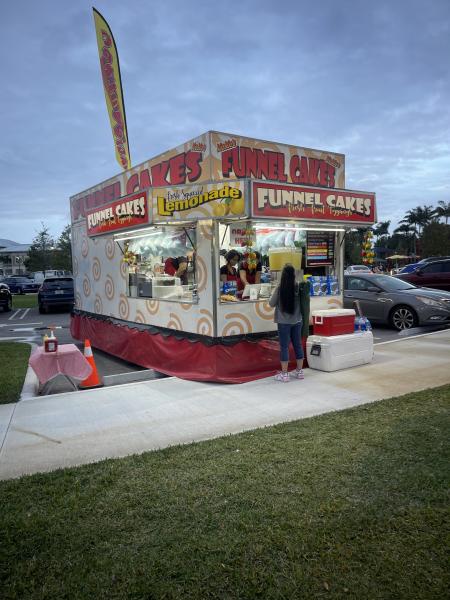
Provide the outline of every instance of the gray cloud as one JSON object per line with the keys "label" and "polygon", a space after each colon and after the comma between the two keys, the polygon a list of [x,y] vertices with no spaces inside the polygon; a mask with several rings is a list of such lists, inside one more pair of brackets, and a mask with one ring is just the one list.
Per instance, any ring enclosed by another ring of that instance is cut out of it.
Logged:
{"label": "gray cloud", "polygon": [[[345,153],[348,187],[377,192],[379,218],[398,221],[410,207],[450,199],[450,91],[449,87],[450,11],[448,0],[434,0],[426,5],[420,0],[381,0],[374,4],[352,0],[311,2],[304,0],[248,0],[219,3],[203,0],[192,3],[175,0],[157,3],[141,0],[130,3],[102,0],[95,4],[111,25],[119,50],[132,158],[136,164],[211,129]],[[118,173],[101,82],[91,5],[85,0],[74,3],[46,0],[39,3],[21,0],[3,5],[0,29],[0,66],[3,85],[0,106],[3,122],[0,152],[0,236],[29,243],[43,220],[57,236],[69,219],[68,197]]]}

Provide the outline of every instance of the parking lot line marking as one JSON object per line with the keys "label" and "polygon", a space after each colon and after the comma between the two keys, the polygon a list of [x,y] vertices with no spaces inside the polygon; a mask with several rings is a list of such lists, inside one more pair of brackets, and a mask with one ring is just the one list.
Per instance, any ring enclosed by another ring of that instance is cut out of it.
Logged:
{"label": "parking lot line marking", "polygon": [[399,342],[401,341],[405,341],[418,338],[420,337],[424,337],[434,335],[448,331],[448,329],[443,329],[437,331],[421,334],[407,336],[403,336],[397,339],[391,340],[386,341],[378,343],[377,345],[381,345]]}
{"label": "parking lot line marking", "polygon": [[26,308],[28,309],[25,309],[23,315],[18,318],[23,319],[26,315],[29,312],[30,308]]}
{"label": "parking lot line marking", "polygon": [[[6,323],[4,324],[0,324],[0,328],[7,327],[19,326],[23,324],[15,323]],[[27,325],[41,325],[44,323],[40,322],[38,323],[27,323]]]}
{"label": "parking lot line marking", "polygon": [[21,309],[18,309],[14,314],[10,316],[8,320],[11,320],[17,316],[15,315],[18,315],[20,313]]}
{"label": "parking lot line marking", "polygon": [[15,340],[24,340],[31,339],[34,337],[32,336],[27,336],[23,335],[25,336],[18,336],[4,337],[0,337],[0,342],[4,341]]}
{"label": "parking lot line marking", "polygon": [[24,327],[22,328],[17,328],[11,329],[9,330],[15,332],[28,331],[35,331],[35,328],[33,327]]}

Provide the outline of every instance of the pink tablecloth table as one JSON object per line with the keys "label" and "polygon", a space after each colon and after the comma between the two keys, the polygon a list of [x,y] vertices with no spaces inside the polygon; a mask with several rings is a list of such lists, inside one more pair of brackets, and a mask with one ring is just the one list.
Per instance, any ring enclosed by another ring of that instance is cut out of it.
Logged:
{"label": "pink tablecloth table", "polygon": [[29,360],[29,364],[35,372],[42,386],[60,374],[66,377],[76,390],[76,386],[72,379],[83,380],[90,375],[92,371],[92,367],[77,347],[73,344],[59,345],[56,352],[45,352],[43,347],[39,347],[33,351]]}

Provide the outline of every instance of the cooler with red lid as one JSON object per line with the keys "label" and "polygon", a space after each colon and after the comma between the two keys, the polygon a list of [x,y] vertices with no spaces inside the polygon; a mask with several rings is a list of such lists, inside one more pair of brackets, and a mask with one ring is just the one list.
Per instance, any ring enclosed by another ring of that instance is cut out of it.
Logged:
{"label": "cooler with red lid", "polygon": [[313,331],[314,335],[331,336],[350,334],[354,332],[355,312],[353,309],[329,309],[327,310],[317,310],[312,312],[313,326]]}
{"label": "cooler with red lid", "polygon": [[307,359],[309,368],[329,372],[354,367],[372,362],[374,352],[373,349],[373,336],[371,331],[363,331],[347,335],[329,336],[319,336],[317,335],[309,336],[307,340]]}

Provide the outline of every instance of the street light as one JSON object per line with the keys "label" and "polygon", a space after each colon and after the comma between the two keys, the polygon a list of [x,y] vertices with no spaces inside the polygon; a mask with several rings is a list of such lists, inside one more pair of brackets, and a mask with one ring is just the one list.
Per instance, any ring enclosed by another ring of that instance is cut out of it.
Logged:
{"label": "street light", "polygon": [[19,265],[18,270],[19,268],[19,275],[21,275],[21,267],[20,265],[24,262],[22,257],[16,256],[15,258],[15,262]]}

